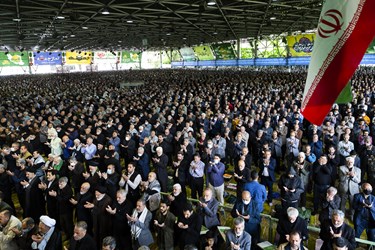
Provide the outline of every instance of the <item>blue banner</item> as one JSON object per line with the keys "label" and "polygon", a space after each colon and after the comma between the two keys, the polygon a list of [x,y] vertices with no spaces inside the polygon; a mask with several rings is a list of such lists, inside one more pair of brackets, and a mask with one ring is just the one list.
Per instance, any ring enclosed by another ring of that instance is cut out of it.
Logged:
{"label": "blue banner", "polygon": [[38,52],[33,52],[34,61],[34,65],[61,65],[62,63],[62,57],[61,52],[44,52],[36,53]]}

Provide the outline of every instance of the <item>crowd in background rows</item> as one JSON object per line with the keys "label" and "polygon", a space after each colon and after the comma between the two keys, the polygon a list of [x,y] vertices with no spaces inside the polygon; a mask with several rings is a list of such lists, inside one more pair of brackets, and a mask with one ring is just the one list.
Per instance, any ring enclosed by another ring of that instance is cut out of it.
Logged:
{"label": "crowd in background rows", "polygon": [[[69,249],[87,249],[83,245],[101,248],[104,238],[113,236],[119,250],[151,245],[155,241],[160,249],[184,248],[188,245],[216,250],[221,244],[216,227],[220,225],[220,206],[225,204],[227,177],[235,179],[237,199],[231,214],[235,218],[233,230],[227,233],[226,245],[230,249],[244,249],[251,244],[254,249],[260,238],[260,216],[266,201],[271,208],[275,199],[274,184],[278,186],[281,205],[274,208],[281,218],[278,226],[279,244],[283,247],[297,244],[290,238],[299,237],[298,245],[308,238],[307,224],[299,221],[296,227],[297,207],[303,212],[310,209],[319,216],[325,249],[331,249],[337,237],[354,250],[355,240],[366,229],[369,240],[375,240],[375,211],[372,207],[375,165],[375,122],[374,69],[361,67],[352,78],[354,100],[348,104],[335,104],[321,126],[310,124],[300,112],[304,84],[307,73],[305,69],[268,68],[255,70],[159,70],[7,77],[1,79],[0,145],[2,149],[0,171],[0,189],[3,197],[0,206],[0,221],[4,228],[17,213],[12,194],[16,194],[23,220],[18,229],[8,230],[13,240],[5,242],[0,240],[0,245],[14,244],[12,249],[57,249],[62,248],[60,230],[70,242]],[[342,235],[347,200],[350,206],[346,216],[354,222],[355,230]],[[200,233],[202,224],[209,230],[206,239],[201,242]],[[130,88],[124,87],[126,82],[143,81],[143,85]],[[313,194],[313,206],[309,207],[306,194]],[[52,242],[51,234],[59,239]],[[192,198],[194,203],[187,202],[187,197]],[[92,242],[82,244],[83,239]]]}

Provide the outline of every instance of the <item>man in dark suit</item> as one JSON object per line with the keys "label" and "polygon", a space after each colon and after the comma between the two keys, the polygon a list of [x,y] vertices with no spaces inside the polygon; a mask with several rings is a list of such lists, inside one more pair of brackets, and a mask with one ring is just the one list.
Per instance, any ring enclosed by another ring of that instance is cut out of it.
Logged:
{"label": "man in dark suit", "polygon": [[332,220],[327,220],[322,224],[321,229],[319,236],[324,242],[321,249],[329,250],[333,250],[333,244],[336,238],[342,237],[346,239],[349,243],[348,244],[348,250],[354,250],[356,247],[355,233],[353,228],[351,228],[348,224],[344,223],[344,213],[340,210],[335,210],[332,215]]}
{"label": "man in dark suit", "polygon": [[38,186],[40,189],[44,191],[44,194],[46,198],[47,208],[47,212],[49,216],[57,221],[57,225],[60,225],[59,220],[58,206],[56,196],[49,195],[52,194],[50,193],[57,192],[59,188],[58,186],[57,171],[51,168],[46,170],[46,178],[47,182],[41,182]]}
{"label": "man in dark suit", "polygon": [[368,183],[362,183],[362,192],[354,195],[353,202],[353,209],[355,210],[354,215],[354,226],[357,238],[359,238],[364,230],[366,230],[367,237],[369,241],[375,241],[375,207],[374,205],[375,201],[375,197],[372,193],[372,186]]}
{"label": "man in dark suit", "polygon": [[90,235],[93,235],[92,230],[92,224],[91,209],[89,208],[83,207],[85,206],[87,202],[92,203],[93,199],[93,194],[89,191],[90,189],[90,185],[88,182],[84,182],[81,186],[80,191],[76,196],[76,198],[72,198],[69,200],[72,204],[76,206],[76,212],[75,214],[77,221],[84,221],[87,223],[88,227],[88,231]]}
{"label": "man in dark suit", "polygon": [[126,247],[131,241],[131,236],[130,227],[126,218],[126,214],[131,214],[133,210],[133,205],[126,197],[126,193],[124,189],[117,190],[116,198],[116,202],[115,200],[112,205],[107,207],[106,211],[113,216],[113,235],[115,238],[119,249],[126,249]]}
{"label": "man in dark suit", "polygon": [[87,227],[88,227],[87,223],[83,221],[78,221],[80,222],[77,222],[74,228],[74,232],[73,237],[70,242],[70,245],[69,250],[91,250],[96,249],[95,241],[94,240],[87,232]]}
{"label": "man in dark suit", "polygon": [[94,238],[98,247],[103,239],[107,236],[112,235],[112,217],[106,210],[107,207],[112,204],[112,200],[106,193],[106,188],[102,186],[97,186],[95,193],[95,198],[92,203],[88,202],[83,206],[91,210],[93,225]]}
{"label": "man in dark suit", "polygon": [[28,181],[24,180],[19,183],[24,187],[25,191],[25,217],[30,217],[34,219],[35,223],[39,222],[40,215],[45,214],[45,201],[42,190],[38,188],[38,186],[41,182],[39,178],[35,176],[35,170],[33,169],[27,169],[26,172],[26,176],[28,180]]}
{"label": "man in dark suit", "polygon": [[56,220],[53,219],[45,215],[42,216],[40,216],[39,231],[38,233],[32,236],[33,243],[32,244],[32,249],[57,250],[62,250],[62,237],[60,232],[55,228],[56,224]]}
{"label": "man in dark suit", "polygon": [[168,159],[167,155],[163,153],[163,148],[161,147],[157,147],[156,150],[156,157],[153,158],[153,164],[156,170],[157,176],[157,178],[161,186],[161,191],[163,192],[167,192],[167,188],[168,176],[167,169]]}
{"label": "man in dark suit", "polygon": [[278,224],[277,225],[277,231],[280,236],[279,242],[279,245],[288,242],[290,235],[291,231],[296,231],[300,232],[303,241],[308,239],[308,235],[307,224],[306,220],[300,217],[299,218],[299,213],[297,209],[293,207],[289,207],[287,210],[286,216],[282,216],[279,220]]}
{"label": "man in dark suit", "polygon": [[198,246],[199,239],[200,235],[200,231],[202,226],[202,220],[201,216],[200,216],[194,212],[191,204],[187,203],[183,209],[183,217],[179,217],[177,225],[179,234],[179,245],[180,249],[185,249],[183,248],[187,245],[193,245]]}
{"label": "man in dark suit", "polygon": [[267,202],[268,202],[270,206],[272,206],[273,192],[273,184],[276,180],[275,175],[276,162],[274,158],[271,157],[271,150],[266,150],[263,155],[263,159],[260,159],[259,166],[260,170],[259,174],[261,177],[261,184],[262,184],[268,188]]}

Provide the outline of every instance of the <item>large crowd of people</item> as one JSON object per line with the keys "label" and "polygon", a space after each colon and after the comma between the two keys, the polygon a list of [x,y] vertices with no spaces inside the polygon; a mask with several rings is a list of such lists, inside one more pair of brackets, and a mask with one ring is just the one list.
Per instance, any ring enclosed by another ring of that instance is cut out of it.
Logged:
{"label": "large crowd of people", "polygon": [[[0,249],[80,250],[87,249],[147,249],[153,247],[159,249],[256,249],[261,239],[261,212],[274,210],[278,219],[276,243],[280,249],[307,249],[302,245],[308,238],[306,210],[319,217],[322,249],[356,249],[356,238],[366,231],[368,240],[375,241],[375,211],[373,191],[375,184],[375,83],[375,72],[373,68],[359,68],[352,79],[353,101],[348,104],[335,104],[322,125],[310,124],[300,112],[306,69],[266,68],[254,70],[154,70],[2,77],[0,87],[1,98],[0,115],[0,198]],[[231,214],[233,222],[223,238],[218,229],[222,223],[228,192],[236,196]],[[142,81],[143,85],[136,87],[124,87],[123,82]],[[234,192],[225,188],[231,182],[237,184]],[[354,224],[354,230],[344,219]]]}

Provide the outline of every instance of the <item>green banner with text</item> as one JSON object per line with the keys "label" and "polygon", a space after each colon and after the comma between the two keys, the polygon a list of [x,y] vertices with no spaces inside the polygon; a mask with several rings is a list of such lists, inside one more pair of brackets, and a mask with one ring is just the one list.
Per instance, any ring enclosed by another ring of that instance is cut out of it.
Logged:
{"label": "green banner with text", "polygon": [[27,52],[21,53],[23,52],[0,52],[0,66],[28,66],[29,62],[28,56]]}
{"label": "green banner with text", "polygon": [[139,63],[141,59],[141,55],[142,53],[134,51],[122,51],[121,58],[121,63]]}
{"label": "green banner with text", "polygon": [[236,59],[236,55],[234,51],[233,47],[231,43],[225,43],[221,44],[215,44],[211,45],[217,60],[225,60]]}

